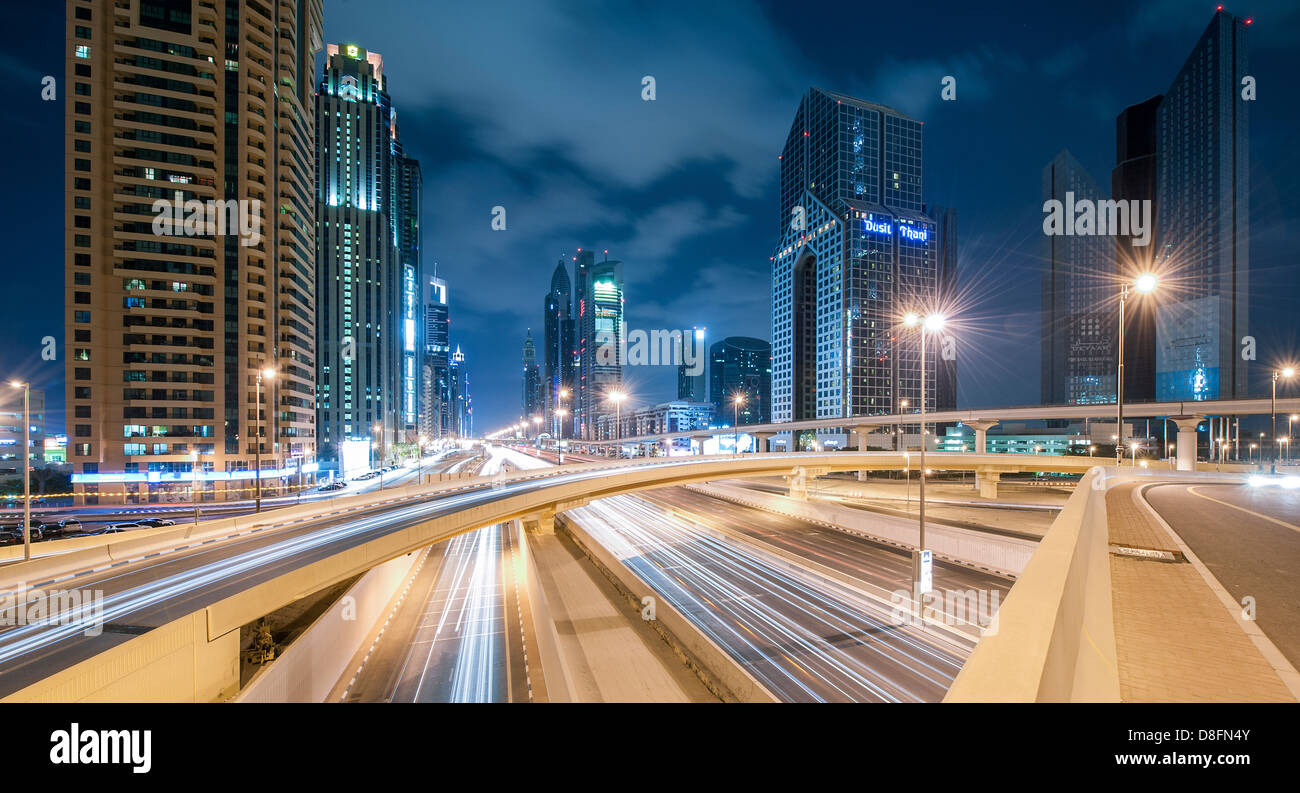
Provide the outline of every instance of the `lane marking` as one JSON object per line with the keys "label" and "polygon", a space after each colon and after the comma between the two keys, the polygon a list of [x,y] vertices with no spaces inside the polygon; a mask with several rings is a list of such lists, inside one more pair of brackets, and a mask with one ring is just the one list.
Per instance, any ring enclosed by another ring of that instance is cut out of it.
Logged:
{"label": "lane marking", "polygon": [[1300,526],[1295,525],[1273,517],[1259,513],[1244,507],[1214,498],[1199,492],[1197,486],[1187,487],[1187,492],[1200,498],[1208,500],[1246,513],[1263,520],[1277,524],[1295,531],[1300,532]]}

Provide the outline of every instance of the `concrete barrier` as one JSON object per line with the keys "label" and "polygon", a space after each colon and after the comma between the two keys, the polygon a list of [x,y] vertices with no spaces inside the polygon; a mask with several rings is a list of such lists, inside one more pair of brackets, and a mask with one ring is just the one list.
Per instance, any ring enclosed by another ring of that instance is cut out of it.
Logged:
{"label": "concrete barrier", "polygon": [[1043,539],[998,612],[997,632],[981,640],[950,688],[944,702],[1120,701],[1120,693],[1117,669],[1105,496],[1110,487],[1133,478],[1134,473],[1098,468],[1086,474]]}
{"label": "concrete barrier", "polygon": [[530,606],[534,632],[539,646],[537,650],[545,683],[548,702],[572,702],[574,687],[559,647],[559,638],[529,541],[529,533],[523,530],[521,521],[515,520],[512,526],[520,540],[517,547],[522,558],[525,588]]}
{"label": "concrete barrier", "polygon": [[579,522],[566,515],[556,515],[556,527],[568,533],[578,547],[627,598],[633,608],[641,609],[640,595],[649,594],[656,597],[655,618],[650,624],[715,695],[727,702],[774,702],[779,701],[724,650],[703,633],[688,619],[652,589],[584,530]]}
{"label": "concrete barrier", "polygon": [[[737,486],[711,483],[704,485],[687,485],[690,489],[731,502],[780,514],[862,536],[907,550],[913,549],[917,541],[917,529],[913,526],[899,526],[897,521],[868,511],[830,502],[811,502]],[[932,524],[927,524],[926,545],[936,556],[944,560],[1009,577],[1017,577],[1033,555],[1038,543],[1034,541],[965,529]]]}
{"label": "concrete barrier", "polygon": [[260,669],[235,698],[234,702],[324,702],[332,688],[347,671],[347,666],[379,620],[383,619],[388,607],[420,557],[420,552],[414,551],[372,568],[326,611],[322,614],[274,661]]}

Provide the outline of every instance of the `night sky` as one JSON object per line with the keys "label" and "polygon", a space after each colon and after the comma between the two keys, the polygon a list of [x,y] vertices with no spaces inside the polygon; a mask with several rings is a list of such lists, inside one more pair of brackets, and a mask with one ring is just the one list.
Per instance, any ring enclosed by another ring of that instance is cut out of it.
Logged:
{"label": "night sky", "polygon": [[[1158,0],[1154,2],[1023,3],[705,2],[431,2],[427,0],[325,0],[325,41],[354,43],[382,54],[406,152],[421,161],[424,179],[424,265],[449,281],[453,340],[469,357],[476,431],[486,433],[516,419],[520,410],[520,349],[528,327],[540,345],[543,300],[556,259],[585,246],[624,261],[629,329],[708,327],[712,341],[729,334],[770,338],[770,257],[778,232],[778,155],[801,94],[812,84],[892,106],[925,122],[925,200],[958,209],[963,306],[958,357],[960,407],[1035,403],[1039,394],[1039,278],[1042,246],[1040,169],[1067,147],[1106,189],[1114,162],[1115,116],[1125,107],[1165,91],[1214,12],[1215,3]],[[2,160],[5,288],[0,374],[29,378],[51,394],[50,432],[63,425],[63,3],[47,2],[7,9],[14,36],[2,54],[8,156]],[[1260,344],[1252,391],[1266,394],[1267,363],[1300,357],[1296,318],[1300,241],[1300,87],[1300,11],[1294,1],[1254,0],[1226,10],[1251,18],[1251,69],[1259,88],[1251,119],[1251,330]],[[629,368],[628,389],[640,405],[675,398],[675,369]],[[40,78],[59,76],[59,102],[40,101]],[[60,361],[40,361],[40,339],[58,337]],[[940,101],[942,76],[957,77],[958,101]],[[657,100],[641,100],[642,76],[656,78]],[[491,230],[492,207],[506,207],[507,230]]]}

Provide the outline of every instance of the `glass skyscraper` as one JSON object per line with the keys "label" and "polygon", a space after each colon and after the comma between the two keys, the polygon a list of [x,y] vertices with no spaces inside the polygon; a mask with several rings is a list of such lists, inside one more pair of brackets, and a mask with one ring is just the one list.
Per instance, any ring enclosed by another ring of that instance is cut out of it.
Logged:
{"label": "glass skyscraper", "polygon": [[1249,74],[1246,20],[1218,10],[1161,101],[1157,111],[1157,269],[1168,289],[1159,290],[1156,335],[1156,398],[1163,400],[1200,400],[1247,396],[1247,366],[1240,353],[1243,337],[1249,334],[1249,101],[1242,98],[1242,79]]}
{"label": "glass skyscraper", "polygon": [[[924,212],[922,185],[922,123],[888,107],[812,87],[801,100],[781,155],[781,237],[773,256],[772,421],[890,414],[904,398],[916,407],[919,396],[919,332],[898,332],[905,312],[939,310],[936,225]],[[928,361],[927,403],[935,405],[934,357]]]}
{"label": "glass skyscraper", "polygon": [[[1116,286],[1115,239],[1110,236],[1043,235],[1045,269],[1042,276],[1041,399],[1044,405],[1112,403],[1116,397],[1116,321],[1115,300]],[[1084,168],[1068,151],[1062,150],[1042,171],[1042,199],[1067,202],[1067,194],[1073,194],[1073,201],[1095,201],[1107,198]]]}
{"label": "glass skyscraper", "polygon": [[[730,424],[734,420],[738,425],[768,423],[770,419],[770,407],[772,380],[771,371],[771,345],[767,341],[748,337],[727,337],[710,347],[709,364],[710,401],[714,407],[717,422]],[[733,403],[737,396],[743,397],[743,403],[737,408]]]}
{"label": "glass skyscraper", "polygon": [[605,412],[615,412],[608,396],[622,387],[623,342],[625,335],[622,261],[606,259],[596,263],[593,252],[579,250],[574,267],[574,304],[578,365],[574,422],[575,437],[586,439],[595,439],[595,418]]}
{"label": "glass skyscraper", "polygon": [[450,365],[451,356],[449,322],[448,287],[444,279],[433,276],[426,281],[424,299],[424,351],[422,371],[421,419],[421,433],[431,439],[453,434],[453,407]]}
{"label": "glass skyscraper", "polygon": [[380,436],[384,444],[415,440],[418,415],[416,360],[420,346],[418,266],[420,177],[418,163],[403,156],[381,56],[352,44],[327,46],[328,61],[316,98],[317,245],[318,269],[317,322],[319,335],[317,396],[318,424],[322,442],[333,448],[339,441]]}

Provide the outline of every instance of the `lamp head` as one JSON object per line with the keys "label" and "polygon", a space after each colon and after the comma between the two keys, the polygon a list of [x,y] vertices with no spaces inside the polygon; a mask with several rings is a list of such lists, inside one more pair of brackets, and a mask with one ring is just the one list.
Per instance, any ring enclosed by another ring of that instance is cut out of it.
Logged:
{"label": "lamp head", "polygon": [[919,315],[913,312],[909,312],[904,317],[903,321],[905,326],[914,327],[921,321]]}
{"label": "lamp head", "polygon": [[1157,276],[1151,273],[1145,273],[1140,275],[1135,279],[1134,288],[1140,293],[1146,294],[1154,291],[1158,284],[1158,280]]}

